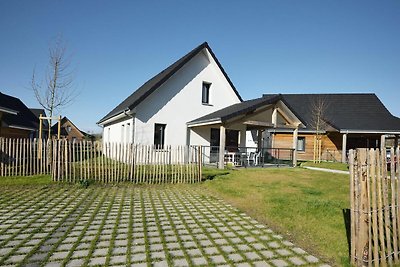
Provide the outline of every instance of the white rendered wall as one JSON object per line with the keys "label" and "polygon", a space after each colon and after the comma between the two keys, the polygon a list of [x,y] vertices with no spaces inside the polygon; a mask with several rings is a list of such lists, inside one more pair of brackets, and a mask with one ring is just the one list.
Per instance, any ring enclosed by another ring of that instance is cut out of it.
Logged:
{"label": "white rendered wall", "polygon": [[129,117],[128,118],[104,127],[103,132],[103,142],[109,142],[128,143],[133,143],[134,119]]}
{"label": "white rendered wall", "polygon": [[[142,102],[138,106],[135,110],[135,143],[140,144],[154,144],[154,127],[155,123],[166,124],[165,135],[165,144],[172,145],[186,145],[187,137],[187,128],[186,123],[200,117],[228,106],[240,102],[237,96],[212,58],[208,53],[201,52],[190,61],[159,88]],[[210,90],[210,105],[202,105],[202,87],[203,81],[212,84]],[[195,145],[199,144],[209,144],[204,137],[199,139],[194,138],[190,143]]]}

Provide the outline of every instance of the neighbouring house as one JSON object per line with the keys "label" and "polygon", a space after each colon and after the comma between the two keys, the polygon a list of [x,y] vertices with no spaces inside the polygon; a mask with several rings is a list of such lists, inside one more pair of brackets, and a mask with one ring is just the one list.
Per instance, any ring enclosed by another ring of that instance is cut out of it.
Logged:
{"label": "neighbouring house", "polygon": [[[70,121],[67,117],[63,117],[60,122],[60,138],[64,138],[70,140],[82,141],[83,140],[94,140],[93,136],[83,131],[82,131]],[[51,128],[51,133],[53,137],[57,137],[58,133],[58,128],[59,126],[57,121]]]}
{"label": "neighbouring house", "polygon": [[[313,159],[314,151],[314,141],[316,130],[312,125],[314,111],[312,108],[317,102],[324,101],[325,109],[322,115],[325,126],[322,130],[322,159],[326,160],[345,161],[348,149],[363,148],[381,148],[381,142],[386,142],[389,137],[392,144],[398,144],[400,133],[400,118],[393,116],[375,94],[369,93],[365,94],[281,94],[282,100],[295,115],[304,123],[305,127],[298,130],[298,142],[297,146],[298,154],[298,159],[305,160],[309,160]],[[264,135],[264,138],[269,141],[266,146],[279,147],[287,147],[292,145],[292,133],[286,129],[277,129],[268,129]],[[273,95],[263,95],[267,99],[275,96]]]}
{"label": "neighbouring house", "polygon": [[38,130],[39,123],[37,118],[25,104],[19,99],[15,97],[0,93],[0,120],[1,124],[0,131],[0,136],[10,138],[31,138],[35,137]]}

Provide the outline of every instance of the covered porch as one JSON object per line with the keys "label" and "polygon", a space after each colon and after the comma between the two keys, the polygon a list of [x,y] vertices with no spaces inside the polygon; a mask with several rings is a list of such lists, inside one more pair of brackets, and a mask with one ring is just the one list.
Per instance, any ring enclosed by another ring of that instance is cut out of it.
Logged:
{"label": "covered porch", "polygon": [[[250,167],[256,166],[261,167],[272,165],[286,164],[292,166],[297,166],[297,136],[299,127],[304,127],[303,123],[295,116],[280,98],[279,95],[272,98],[263,98],[247,101],[233,105],[187,123],[187,144],[198,145],[201,138],[207,141],[208,145],[203,146],[204,163],[216,164],[219,168],[223,168],[227,165]],[[293,140],[292,145],[288,147],[273,147],[270,139],[263,134],[269,129],[275,129],[282,128],[291,131]]]}

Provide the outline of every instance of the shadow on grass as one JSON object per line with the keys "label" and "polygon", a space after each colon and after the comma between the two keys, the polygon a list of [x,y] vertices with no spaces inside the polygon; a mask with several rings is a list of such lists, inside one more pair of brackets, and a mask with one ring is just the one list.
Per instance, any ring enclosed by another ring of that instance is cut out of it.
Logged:
{"label": "shadow on grass", "polygon": [[351,229],[350,231],[351,224],[350,209],[346,208],[344,209],[342,209],[343,215],[344,224],[346,232],[348,249],[348,263],[350,262],[351,240]]}

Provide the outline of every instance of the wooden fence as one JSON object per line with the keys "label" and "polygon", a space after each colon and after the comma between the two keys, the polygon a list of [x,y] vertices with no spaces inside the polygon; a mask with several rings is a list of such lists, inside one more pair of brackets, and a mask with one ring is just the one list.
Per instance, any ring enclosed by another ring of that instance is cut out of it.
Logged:
{"label": "wooden fence", "polygon": [[388,161],[386,151],[359,149],[349,152],[350,175],[351,181],[350,185],[351,223],[350,227],[351,237],[351,261],[353,265],[360,266],[391,266],[395,264],[399,264],[400,238],[400,186],[399,181],[400,157],[399,148],[395,151],[392,147]]}
{"label": "wooden fence", "polygon": [[87,141],[77,142],[70,142],[66,140],[54,141],[53,148],[53,158],[52,175],[54,181],[77,182],[81,180],[93,180],[108,183],[128,181],[135,183],[148,183],[152,184],[167,183],[192,183],[201,181],[201,147],[195,146],[169,146],[159,147],[151,145],[142,145],[119,143],[107,143]]}
{"label": "wooden fence", "polygon": [[0,138],[0,176],[22,176],[29,175],[50,174],[51,170],[51,154],[52,152],[50,148],[51,141],[47,141],[35,139],[18,139]]}
{"label": "wooden fence", "polygon": [[23,139],[9,139],[1,138],[0,143],[1,159],[0,176],[20,176],[44,174],[51,174],[54,181],[73,182],[88,180],[110,183],[127,181],[135,183],[192,183],[201,181],[202,164],[201,159],[202,148],[198,146],[166,146],[162,147],[119,143],[107,143],[87,141],[78,142],[65,140],[59,140],[47,141]]}

